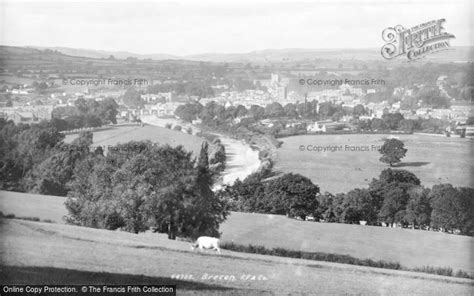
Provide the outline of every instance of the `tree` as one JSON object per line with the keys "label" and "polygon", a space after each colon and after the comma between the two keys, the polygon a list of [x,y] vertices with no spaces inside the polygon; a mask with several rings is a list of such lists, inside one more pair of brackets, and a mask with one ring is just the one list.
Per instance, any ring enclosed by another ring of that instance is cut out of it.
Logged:
{"label": "tree", "polygon": [[188,122],[192,122],[193,120],[197,119],[197,116],[202,112],[203,106],[199,103],[186,103],[188,104],[181,105],[177,107],[175,111],[175,115],[179,117],[181,119]]}
{"label": "tree", "polygon": [[396,223],[403,222],[406,212],[406,206],[409,199],[409,195],[408,193],[410,189],[413,185],[406,183],[388,183],[385,187],[381,189],[378,193],[383,199],[382,205],[379,211],[378,216],[379,220],[388,223]]}
{"label": "tree", "polygon": [[367,112],[365,108],[362,104],[360,104],[356,105],[353,109],[353,116],[358,117],[358,116],[366,114]]}
{"label": "tree", "polygon": [[432,207],[431,218],[431,226],[435,228],[442,228],[446,231],[451,230],[459,230],[461,234],[474,236],[474,188],[463,188],[465,187],[456,188],[449,184],[438,184],[433,187],[429,195],[430,206]]}
{"label": "tree", "polygon": [[197,166],[197,174],[193,188],[195,208],[193,208],[193,213],[189,213],[192,218],[192,227],[188,227],[186,235],[194,239],[202,235],[206,235],[215,237],[219,237],[218,226],[225,218],[227,214],[225,202],[219,199],[212,190],[213,181],[213,177],[209,167],[208,145],[207,142],[203,142]]}
{"label": "tree", "polygon": [[248,111],[245,107],[246,106],[240,105],[239,105],[235,108],[237,108],[236,117],[240,117],[239,118],[243,117],[247,115]]}
{"label": "tree", "polygon": [[460,201],[460,210],[458,214],[460,222],[459,224],[459,228],[462,234],[474,236],[474,189],[472,188],[460,187],[462,188],[458,188],[459,195]]}
{"label": "tree", "polygon": [[399,129],[403,131],[409,132],[413,132],[415,130],[416,126],[416,121],[409,119],[408,120],[404,119],[399,122]]}
{"label": "tree", "polygon": [[271,118],[280,117],[285,115],[285,111],[281,105],[277,102],[273,102],[273,103],[266,105],[265,110],[265,115],[267,118]]}
{"label": "tree", "polygon": [[291,217],[301,217],[303,220],[308,215],[313,213],[317,207],[317,201],[316,196],[319,192],[319,187],[311,182],[311,180],[301,175],[289,173],[267,183],[265,187],[265,198],[269,212],[276,214],[285,214]]}
{"label": "tree", "polygon": [[396,163],[400,162],[403,157],[405,157],[407,151],[408,150],[404,148],[404,143],[401,141],[397,139],[386,139],[384,143],[379,151],[382,155],[380,159],[381,162],[388,163],[391,167],[395,163]]}
{"label": "tree", "polygon": [[124,93],[123,98],[123,103],[129,107],[133,108],[142,107],[144,106],[144,103],[139,92],[133,88],[130,88]]}
{"label": "tree", "polygon": [[342,221],[346,223],[354,223],[358,224],[360,220],[366,221],[370,224],[374,224],[377,220],[377,216],[378,210],[371,194],[368,189],[354,189],[345,194],[344,199],[342,206],[343,210],[341,216]]}
{"label": "tree", "polygon": [[335,196],[330,193],[326,192],[317,196],[318,206],[314,213],[314,217],[320,218],[328,222],[342,222],[342,213],[343,211],[342,206],[345,196],[344,194],[338,194]]}
{"label": "tree", "polygon": [[389,184],[390,183],[407,183],[415,185],[420,185],[421,182],[417,176],[411,172],[406,170],[396,170],[389,168],[383,170],[379,176],[379,181],[383,183]]}
{"label": "tree", "polygon": [[265,108],[262,107],[257,105],[252,105],[248,113],[256,120],[258,120],[262,119],[265,113]]}
{"label": "tree", "polygon": [[409,199],[406,208],[404,220],[408,223],[412,225],[413,229],[415,225],[425,226],[430,224],[430,218],[432,210],[429,201],[429,194],[430,190],[418,186],[409,191]]}
{"label": "tree", "polygon": [[372,197],[372,205],[378,213],[378,220],[382,222],[391,223],[405,222],[405,217],[407,204],[410,197],[409,192],[420,184],[420,180],[411,172],[404,170],[393,170],[389,168],[381,172],[379,179],[374,179],[369,186],[369,191]]}
{"label": "tree", "polygon": [[114,124],[118,123],[117,122],[116,118],[118,113],[118,105],[113,98],[106,98],[99,103],[99,106],[97,112],[98,117],[102,119],[102,120],[106,122],[110,122]]}
{"label": "tree", "polygon": [[388,127],[392,130],[397,130],[399,127],[400,123],[404,118],[402,114],[400,113],[386,113],[388,114],[383,114],[382,119],[387,127]]}
{"label": "tree", "polygon": [[371,122],[371,130],[375,131],[384,130],[386,129],[386,125],[385,125],[383,120],[379,118],[373,118]]}
{"label": "tree", "polygon": [[457,190],[450,184],[441,184],[433,186],[429,198],[432,209],[431,218],[431,226],[435,228],[443,228],[446,230],[450,230],[454,229],[459,228],[460,224],[460,220],[458,214],[461,210],[460,207],[461,207]]}
{"label": "tree", "polygon": [[291,103],[289,103],[284,106],[284,110],[287,117],[292,118],[297,118],[298,116],[298,115],[295,104]]}
{"label": "tree", "polygon": [[189,152],[184,151],[182,145],[175,148],[154,145],[149,142],[130,142],[117,145],[117,149],[108,152],[107,156],[91,153],[76,165],[66,204],[69,212],[69,222],[85,226],[112,229],[122,228],[127,231],[137,233],[153,227],[159,232],[166,232],[171,240],[179,236],[194,238],[200,235],[219,236],[218,226],[227,217],[227,205],[211,191],[212,179],[208,167],[205,145],[197,163]]}
{"label": "tree", "polygon": [[74,106],[78,109],[79,112],[84,114],[88,112],[89,108],[88,109],[87,101],[83,98],[79,98],[74,102]]}
{"label": "tree", "polygon": [[261,174],[257,172],[252,174],[248,176],[242,181],[238,179],[234,182],[233,186],[227,189],[227,193],[235,206],[235,210],[246,212],[259,212],[263,213],[266,211],[265,198],[265,187],[262,182],[262,178]]}

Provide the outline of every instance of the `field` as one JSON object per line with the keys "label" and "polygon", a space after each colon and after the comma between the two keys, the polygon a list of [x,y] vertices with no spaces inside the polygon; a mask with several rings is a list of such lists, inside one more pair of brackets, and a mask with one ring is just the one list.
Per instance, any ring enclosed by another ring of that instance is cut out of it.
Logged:
{"label": "field", "polygon": [[[368,258],[379,260],[398,262],[404,266],[410,268],[427,266],[444,267],[451,267],[456,271],[460,269],[474,274],[474,266],[472,262],[472,250],[474,246],[474,238],[470,237],[418,230],[384,228],[380,227],[340,224],[306,222],[275,215],[240,213],[233,212],[221,227],[223,241],[234,242],[245,245],[249,244],[260,245],[270,248],[278,247],[311,252],[320,252],[350,255],[362,259]],[[18,217],[37,217],[43,220],[48,219],[62,224],[62,216],[68,214],[63,205],[64,197],[44,196],[0,191],[0,210],[5,214],[14,214]]]}
{"label": "field", "polygon": [[[260,295],[273,293],[284,294],[337,295],[345,294],[384,295],[468,295],[472,289],[472,281],[467,280],[408,272],[395,271],[268,256],[236,253],[224,250],[221,255],[207,253],[201,254],[190,251],[188,243],[180,241],[169,241],[164,235],[148,234],[139,235],[64,225],[6,219],[0,219],[1,251],[0,278],[2,283],[33,284],[73,283],[78,284],[132,284],[177,284],[178,295],[223,295]],[[208,279],[210,275],[228,275],[227,279]],[[187,279],[176,280],[177,274]]]}
{"label": "field", "polygon": [[[180,132],[154,126],[146,125],[142,127],[138,126],[125,126],[115,127],[105,130],[94,132],[93,137],[93,146],[106,145],[104,146],[114,145],[131,141],[140,141],[149,140],[154,143],[158,143],[162,145],[168,144],[173,147],[180,145],[183,145],[186,150],[192,152],[194,156],[198,156],[200,151],[202,140],[201,138]],[[76,134],[66,135],[65,142],[69,143],[79,136]]]}
{"label": "field", "polygon": [[223,241],[233,241],[245,245],[262,245],[268,248],[278,247],[309,252],[320,252],[350,255],[357,258],[391,261],[410,268],[420,267],[429,265],[439,267],[450,267],[456,270],[461,269],[474,274],[474,266],[472,262],[472,251],[474,247],[474,238],[465,236],[452,235],[443,233],[418,230],[389,228],[333,223],[323,223],[309,222],[286,218],[286,216],[243,213],[232,213],[228,220],[221,227]]}
{"label": "field", "polygon": [[[379,161],[380,153],[372,149],[372,145],[381,146],[386,135],[306,135],[280,139],[285,143],[277,151],[275,170],[284,173],[290,172],[298,173],[310,178],[314,183],[320,186],[322,192],[327,191],[333,193],[346,192],[352,189],[366,187],[371,180],[378,177],[381,171],[389,166]],[[408,151],[406,156],[395,168],[410,170],[421,179],[422,185],[430,187],[440,183],[450,183],[456,186],[474,187],[472,151],[474,151],[474,141],[466,139],[416,135],[399,135],[399,139],[403,141]],[[327,152],[307,151],[319,146],[329,146],[342,146],[342,151]],[[345,151],[345,145],[361,147],[368,146],[371,151]],[[305,151],[299,150],[301,145]]]}

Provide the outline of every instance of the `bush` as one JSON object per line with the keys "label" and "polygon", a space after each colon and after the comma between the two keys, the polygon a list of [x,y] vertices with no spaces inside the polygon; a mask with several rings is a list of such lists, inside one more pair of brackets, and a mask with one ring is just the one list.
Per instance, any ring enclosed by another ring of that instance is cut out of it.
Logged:
{"label": "bush", "polygon": [[436,267],[428,266],[424,266],[420,268],[415,268],[414,271],[422,272],[432,274],[434,274],[446,276],[453,276],[453,269],[449,267]]}
{"label": "bush", "polygon": [[41,220],[37,217],[18,217],[18,219],[31,221],[38,222]]}
{"label": "bush", "polygon": [[347,264],[380,268],[398,270],[405,270],[448,276],[453,276],[463,278],[468,278],[473,279],[474,277],[465,271],[459,270],[454,274],[452,268],[448,267],[439,267],[423,266],[425,267],[411,269],[405,268],[398,262],[390,262],[382,260],[365,259],[361,259],[346,255],[326,253],[316,252],[309,252],[279,248],[268,249],[263,246],[253,245],[247,245],[249,246],[235,244],[234,242],[224,242],[219,245],[223,249],[240,252],[259,254],[302,259],[340,263]]}
{"label": "bush", "polygon": [[462,270],[458,270],[455,275],[455,277],[464,278],[471,278],[471,279],[474,277],[470,276],[470,274]]}
{"label": "bush", "polygon": [[311,260],[331,262],[355,265],[367,266],[388,269],[402,269],[402,266],[396,262],[389,262],[381,260],[377,261],[370,259],[360,259],[347,255],[336,254],[316,252],[307,252],[295,250],[290,250],[282,248],[278,248],[268,249],[263,246],[250,245],[246,246],[242,245],[238,245],[232,242],[225,242],[221,244],[221,248],[234,251],[259,254],[293,258]]}
{"label": "bush", "polygon": [[172,129],[176,131],[181,131],[182,129],[182,127],[178,125],[177,125]]}

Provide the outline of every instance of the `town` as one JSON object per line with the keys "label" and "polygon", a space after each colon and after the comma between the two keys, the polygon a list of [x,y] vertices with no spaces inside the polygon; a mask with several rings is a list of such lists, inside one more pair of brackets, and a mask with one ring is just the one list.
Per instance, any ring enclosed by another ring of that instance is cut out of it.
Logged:
{"label": "town", "polygon": [[[177,108],[187,104],[198,104],[205,106],[211,103],[227,108],[244,108],[248,110],[259,107],[274,110],[259,117],[252,125],[268,129],[278,126],[275,136],[306,133],[359,132],[390,130],[395,131],[432,133],[471,138],[474,134],[473,121],[468,118],[472,116],[472,99],[473,89],[459,82],[459,76],[450,75],[439,67],[434,72],[440,74],[430,80],[411,81],[407,83],[374,78],[360,79],[360,73],[376,74],[376,70],[361,72],[354,76],[340,65],[336,70],[302,71],[297,67],[271,72],[262,71],[252,74],[238,69],[216,72],[195,76],[196,82],[154,74],[162,78],[146,79],[142,77],[130,78],[109,77],[85,78],[80,74],[58,77],[58,73],[44,74],[41,69],[37,74],[22,75],[29,82],[23,84],[10,82],[15,75],[15,69],[3,68],[0,83],[0,117],[18,123],[37,123],[43,120],[49,120],[61,113],[54,110],[76,106],[78,100],[99,102],[111,98],[117,103],[118,122],[137,122],[141,116],[152,115],[162,119],[178,117]],[[239,124],[251,112],[246,112],[232,118],[234,124]],[[310,104],[311,116],[302,114],[300,106]],[[99,123],[87,123],[67,128],[94,127]],[[398,122],[387,125],[388,118]],[[199,123],[201,119],[198,115],[194,123]],[[186,84],[195,85],[183,90]],[[459,65],[459,70],[470,65]],[[257,64],[253,69],[260,69]],[[241,78],[242,73],[248,77]],[[292,132],[287,129],[298,130]]]}

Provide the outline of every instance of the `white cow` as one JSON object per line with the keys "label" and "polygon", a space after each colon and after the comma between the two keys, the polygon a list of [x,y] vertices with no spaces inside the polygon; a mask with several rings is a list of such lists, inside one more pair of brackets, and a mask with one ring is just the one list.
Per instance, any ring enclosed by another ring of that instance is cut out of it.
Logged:
{"label": "white cow", "polygon": [[191,249],[194,250],[198,246],[201,252],[204,249],[215,249],[220,255],[219,240],[218,238],[217,238],[205,236],[202,236],[198,238],[195,243],[191,245]]}

